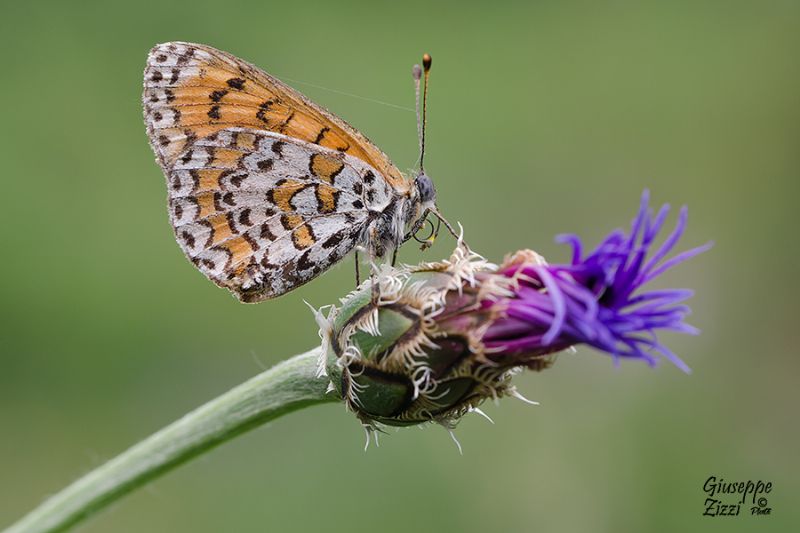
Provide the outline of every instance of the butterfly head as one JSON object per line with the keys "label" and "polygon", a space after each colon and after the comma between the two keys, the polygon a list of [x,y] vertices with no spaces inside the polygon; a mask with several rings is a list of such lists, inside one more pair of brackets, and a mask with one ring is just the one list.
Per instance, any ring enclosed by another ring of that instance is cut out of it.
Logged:
{"label": "butterfly head", "polygon": [[432,179],[423,172],[414,179],[414,184],[417,200],[420,204],[423,212],[431,208],[435,207],[436,192]]}
{"label": "butterfly head", "polygon": [[[436,191],[432,180],[428,175],[421,171],[414,180],[414,184],[411,194],[411,209],[407,220],[410,227],[410,231],[407,235],[406,239],[413,237],[418,242],[422,244],[422,249],[430,247],[435,240],[438,234],[438,223],[436,226],[429,220],[428,215],[432,214],[440,219],[436,205]],[[419,233],[427,223],[430,227],[430,233],[425,237],[420,237]]]}

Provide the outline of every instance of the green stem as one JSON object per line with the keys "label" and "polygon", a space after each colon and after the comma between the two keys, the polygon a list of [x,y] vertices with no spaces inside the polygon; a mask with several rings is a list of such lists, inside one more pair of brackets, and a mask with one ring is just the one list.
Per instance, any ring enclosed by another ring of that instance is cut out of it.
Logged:
{"label": "green stem", "polygon": [[91,515],[122,496],[194,457],[206,452],[220,444],[262,424],[303,407],[336,400],[335,395],[326,393],[328,379],[315,377],[319,348],[287,360],[260,374],[191,412],[76,481],[44,502],[15,524],[6,529],[4,533],[33,533],[62,531]]}

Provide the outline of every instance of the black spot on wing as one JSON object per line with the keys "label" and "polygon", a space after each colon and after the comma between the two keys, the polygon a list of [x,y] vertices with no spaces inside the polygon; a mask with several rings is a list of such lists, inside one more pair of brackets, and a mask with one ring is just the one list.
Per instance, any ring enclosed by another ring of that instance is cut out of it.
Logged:
{"label": "black spot on wing", "polygon": [[245,227],[250,227],[253,225],[250,219],[251,209],[245,207],[239,215],[238,220],[241,225]]}
{"label": "black spot on wing", "polygon": [[309,260],[309,255],[311,250],[309,249],[304,252],[299,258],[297,262],[297,269],[305,271],[310,270],[314,270],[320,265],[317,263]]}
{"label": "black spot on wing", "polygon": [[321,129],[313,142],[314,144],[318,144],[321,143],[324,138],[325,134],[329,131],[330,131],[330,128],[326,126]]}
{"label": "black spot on wing", "polygon": [[[245,232],[242,236],[246,242],[250,245],[253,251],[256,251],[260,249],[260,247],[258,241],[252,237],[252,236]],[[251,263],[252,261],[253,257],[251,255]]]}
{"label": "black spot on wing", "polygon": [[322,243],[322,247],[325,249],[335,248],[344,238],[344,234],[340,232],[339,233],[335,233],[329,237]]}
{"label": "black spot on wing", "polygon": [[195,244],[195,240],[192,234],[187,231],[183,231],[181,235],[184,240],[186,243],[190,248],[194,248]]}
{"label": "black spot on wing", "polygon": [[220,102],[220,101],[228,92],[229,91],[224,89],[222,90],[216,90],[212,92],[209,96],[210,99],[214,102]]}
{"label": "black spot on wing", "polygon": [[241,90],[244,88],[245,80],[241,78],[231,78],[226,81],[226,82],[228,86],[234,89]]}
{"label": "black spot on wing", "polygon": [[260,232],[259,234],[261,238],[270,241],[274,241],[277,239],[276,235],[272,232],[267,223],[263,223],[260,227]]}
{"label": "black spot on wing", "polygon": [[268,123],[268,119],[266,113],[269,109],[273,102],[270,100],[268,100],[259,105],[259,109],[256,113],[256,117],[260,120],[266,124]]}

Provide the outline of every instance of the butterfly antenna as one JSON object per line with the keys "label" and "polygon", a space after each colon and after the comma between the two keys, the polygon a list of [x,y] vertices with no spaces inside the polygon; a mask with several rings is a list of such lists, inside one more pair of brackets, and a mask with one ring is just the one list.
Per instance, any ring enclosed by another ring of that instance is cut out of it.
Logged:
{"label": "butterfly antenna", "polygon": [[420,169],[424,174],[424,163],[425,141],[427,118],[427,99],[429,80],[429,75],[433,58],[428,54],[426,52],[423,56],[424,83],[422,99],[422,114],[420,140]]}
{"label": "butterfly antenna", "polygon": [[414,82],[415,94],[415,107],[417,123],[417,130],[420,154],[422,151],[422,123],[420,111],[420,86],[422,75],[422,69],[419,64],[415,64],[412,69],[412,74]]}
{"label": "butterfly antenna", "polygon": [[[424,157],[425,143],[426,121],[426,107],[429,73],[431,67],[432,59],[428,53],[423,55],[423,66],[415,64],[412,70],[412,74],[415,88],[415,105],[417,120],[417,128],[420,154],[419,159],[420,169],[420,173],[424,173]],[[421,88],[421,81],[424,74],[424,85],[422,89],[422,97],[420,100]],[[420,103],[422,104],[420,109]]]}
{"label": "butterfly antenna", "polygon": [[[415,88],[415,104],[420,153],[419,159],[420,169],[420,174],[424,173],[424,164],[425,142],[427,119],[427,99],[429,79],[429,75],[432,63],[432,58],[429,54],[425,53],[422,60],[422,68],[418,65],[414,65],[412,72]],[[438,220],[433,235],[426,240],[429,246],[437,237],[443,223],[448,230],[455,238],[460,240],[462,237],[461,233],[456,231],[450,223],[435,209],[430,209],[430,211]],[[420,92],[420,87],[424,75],[424,84]],[[422,91],[421,105],[421,111],[420,108],[420,93]]]}

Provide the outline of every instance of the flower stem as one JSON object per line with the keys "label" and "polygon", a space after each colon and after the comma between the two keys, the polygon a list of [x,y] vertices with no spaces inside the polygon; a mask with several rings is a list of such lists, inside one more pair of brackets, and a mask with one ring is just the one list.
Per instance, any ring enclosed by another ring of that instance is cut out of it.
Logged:
{"label": "flower stem", "polygon": [[338,400],[334,394],[325,394],[329,379],[315,377],[319,349],[315,349],[285,361],[258,375],[182,417],[76,481],[44,502],[3,533],[61,532],[128,493],[194,457],[202,454],[222,443],[278,417],[310,405]]}

